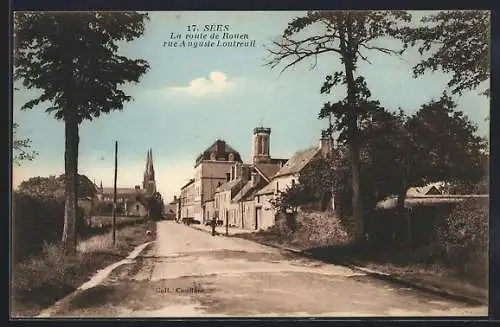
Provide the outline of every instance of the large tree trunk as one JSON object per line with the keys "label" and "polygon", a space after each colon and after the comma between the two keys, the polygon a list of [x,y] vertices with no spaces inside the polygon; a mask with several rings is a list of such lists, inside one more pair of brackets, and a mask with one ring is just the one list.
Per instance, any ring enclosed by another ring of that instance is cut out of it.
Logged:
{"label": "large tree trunk", "polygon": [[351,159],[352,181],[352,188],[353,192],[352,197],[353,214],[354,224],[354,233],[356,242],[362,242],[364,239],[364,222],[362,202],[361,194],[361,190],[360,183],[361,185],[360,174],[360,153],[359,146],[356,139],[350,142],[350,155]]}
{"label": "large tree trunk", "polygon": [[358,123],[358,116],[356,100],[356,86],[354,76],[354,58],[356,54],[353,51],[353,47],[351,43],[351,19],[347,15],[345,23],[345,32],[341,40],[340,45],[342,50],[347,83],[347,100],[349,109],[347,121],[349,151],[351,164],[352,182],[352,199],[355,243],[364,241],[364,223],[361,193],[360,166],[360,153]]}
{"label": "large tree trunk", "polygon": [[78,172],[78,147],[79,141],[77,116],[73,110],[67,109],[65,113],[65,196],[64,225],[62,241],[65,250],[68,254],[76,252],[76,233],[77,198]]}

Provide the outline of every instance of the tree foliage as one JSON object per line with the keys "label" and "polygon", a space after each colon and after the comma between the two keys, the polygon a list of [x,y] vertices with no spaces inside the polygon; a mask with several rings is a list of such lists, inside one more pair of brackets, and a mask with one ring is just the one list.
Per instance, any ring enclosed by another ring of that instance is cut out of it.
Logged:
{"label": "tree foliage", "polygon": [[[445,181],[464,192],[483,192],[486,184],[488,156],[485,154],[486,144],[484,139],[476,135],[477,127],[457,107],[452,99],[445,92],[441,98],[425,104],[414,114],[410,116],[404,114],[402,110],[393,112],[380,107],[370,111],[365,120],[366,124],[359,132],[362,143],[360,154],[361,195],[367,211],[373,210],[378,201],[392,195],[398,195],[402,206],[408,187],[425,185],[431,182]],[[349,200],[352,195],[350,167],[350,157],[346,145],[340,144],[336,147],[335,156],[328,161],[322,159],[313,161],[300,176],[299,183],[278,196],[277,205],[289,210],[319,200],[323,194],[334,189],[340,202],[343,216],[350,216],[353,210]],[[475,191],[479,182],[482,189]]]}
{"label": "tree foliage", "polygon": [[81,12],[77,13],[51,12],[19,12],[14,15],[14,79],[21,81],[23,86],[28,89],[36,88],[42,91],[39,96],[25,103],[20,109],[31,109],[39,105],[46,105],[45,111],[52,114],[59,120],[64,120],[65,128],[65,174],[66,178],[65,193],[65,221],[63,235],[64,248],[70,253],[76,250],[75,218],[77,211],[77,193],[79,125],[85,119],[90,120],[115,110],[122,110],[124,103],[132,99],[119,87],[128,82],[138,82],[140,78],[149,68],[148,62],[141,59],[130,59],[119,54],[119,42],[131,41],[141,36],[144,31],[147,14],[132,12]]}
{"label": "tree foliage", "polygon": [[[455,11],[442,11],[436,14],[426,16],[421,19],[423,26],[405,28],[405,46],[417,46],[420,55],[430,54],[413,67],[415,77],[422,75],[427,71],[435,71],[439,69],[453,75],[448,84],[454,94],[462,94],[463,91],[475,89],[483,82],[489,79],[490,71],[489,43],[490,39],[490,15],[488,11],[469,10],[465,11],[453,10]],[[489,95],[489,88],[483,93]]]}
{"label": "tree foliage", "polygon": [[133,12],[103,12],[57,13],[25,12],[14,14],[14,63],[15,67],[14,78],[22,81],[22,85],[29,89],[34,88],[43,90],[42,94],[24,104],[21,109],[29,109],[46,102],[51,102],[45,110],[59,119],[64,119],[64,110],[69,107],[76,115],[79,124],[84,119],[91,120],[113,110],[122,110],[124,103],[132,99],[119,87],[126,82],[138,82],[140,77],[149,69],[148,63],[141,59],[132,60],[119,54],[119,41],[133,41],[143,34],[147,15]]}
{"label": "tree foliage", "polygon": [[275,198],[271,200],[271,203],[278,211],[294,213],[301,206],[313,203],[318,203],[323,207],[330,199],[334,188],[335,178],[334,161],[333,157],[325,158],[320,157],[312,160],[301,172],[298,179],[298,183],[294,183],[285,190],[279,193]]}
{"label": "tree foliage", "polygon": [[17,133],[19,125],[15,122],[13,125],[13,141],[12,145],[13,153],[13,163],[20,166],[22,162],[26,160],[31,161],[38,155],[37,151],[31,150],[31,140],[28,138],[22,139],[17,137]]}
{"label": "tree foliage", "polygon": [[271,56],[268,65],[273,68],[279,65],[284,65],[283,71],[308,58],[314,58],[314,68],[318,55],[329,53],[339,59],[342,68],[327,75],[320,91],[328,95],[333,88],[344,84],[347,89],[346,98],[334,104],[326,103],[320,113],[320,117],[326,117],[332,114],[336,117],[335,128],[341,132],[341,140],[347,142],[350,152],[352,196],[356,240],[361,241],[364,235],[363,226],[363,209],[360,185],[360,158],[359,119],[364,117],[367,113],[379,104],[369,99],[371,95],[362,76],[356,76],[357,65],[359,60],[369,61],[366,51],[375,51],[380,53],[400,55],[403,49],[395,49],[381,46],[376,42],[382,38],[400,38],[403,24],[410,20],[411,16],[403,11],[364,11],[354,12],[338,11],[334,12],[322,11],[310,11],[304,16],[293,19],[284,31],[280,40],[273,42],[272,47],[268,50]]}
{"label": "tree foliage", "polygon": [[[65,184],[65,177],[63,173],[59,176],[39,177],[33,177],[20,183],[18,187],[18,193],[27,194],[36,198],[64,198]],[[87,197],[93,198],[97,191],[93,182],[85,175],[79,175],[78,194],[80,198]]]}

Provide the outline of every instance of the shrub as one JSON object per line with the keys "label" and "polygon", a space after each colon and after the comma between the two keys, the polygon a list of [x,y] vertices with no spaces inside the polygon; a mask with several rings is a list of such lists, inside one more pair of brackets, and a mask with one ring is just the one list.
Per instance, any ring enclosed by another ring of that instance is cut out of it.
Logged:
{"label": "shrub", "polygon": [[[64,223],[64,199],[51,197],[35,197],[31,195],[22,193],[13,193],[12,237],[13,260],[18,261],[22,260],[29,256],[38,254],[42,249],[43,243],[56,243],[62,238],[62,234]],[[84,210],[79,207],[77,219],[77,233],[84,236],[87,232],[84,223]]]}
{"label": "shrub", "polygon": [[446,218],[444,222],[438,229],[438,241],[439,245],[443,250],[446,256],[446,264],[454,267],[458,269],[460,273],[486,279],[487,273],[488,256],[489,216],[489,198],[472,198],[460,203]]}

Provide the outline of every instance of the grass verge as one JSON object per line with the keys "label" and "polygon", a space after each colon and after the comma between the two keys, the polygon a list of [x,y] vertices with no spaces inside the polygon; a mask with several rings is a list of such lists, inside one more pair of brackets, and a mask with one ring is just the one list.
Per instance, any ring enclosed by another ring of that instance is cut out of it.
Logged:
{"label": "grass verge", "polygon": [[[60,299],[74,291],[81,285],[87,281],[99,270],[126,257],[136,246],[155,239],[156,231],[156,222],[145,221],[129,226],[125,226],[117,230],[116,237],[116,244],[113,246],[111,233],[94,236],[80,242],[74,255],[65,255],[61,246],[57,244],[45,245],[41,254],[13,265],[11,285],[12,292],[11,297],[11,316],[16,317],[36,316],[45,308],[50,306]],[[147,230],[153,231],[151,235],[146,235]]]}

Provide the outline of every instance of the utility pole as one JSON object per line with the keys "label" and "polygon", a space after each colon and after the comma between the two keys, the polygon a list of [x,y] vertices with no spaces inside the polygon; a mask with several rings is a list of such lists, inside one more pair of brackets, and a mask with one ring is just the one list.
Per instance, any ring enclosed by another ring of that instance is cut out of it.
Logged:
{"label": "utility pole", "polygon": [[119,142],[115,141],[115,157],[114,178],[114,191],[113,204],[112,227],[112,237],[113,245],[115,245],[116,241],[116,215],[117,203],[116,205],[117,197],[117,159],[118,147],[118,143]]}
{"label": "utility pole", "polygon": [[228,236],[228,227],[229,229],[228,222],[228,212],[226,208],[225,212],[226,220],[225,218],[226,224],[226,236]]}

